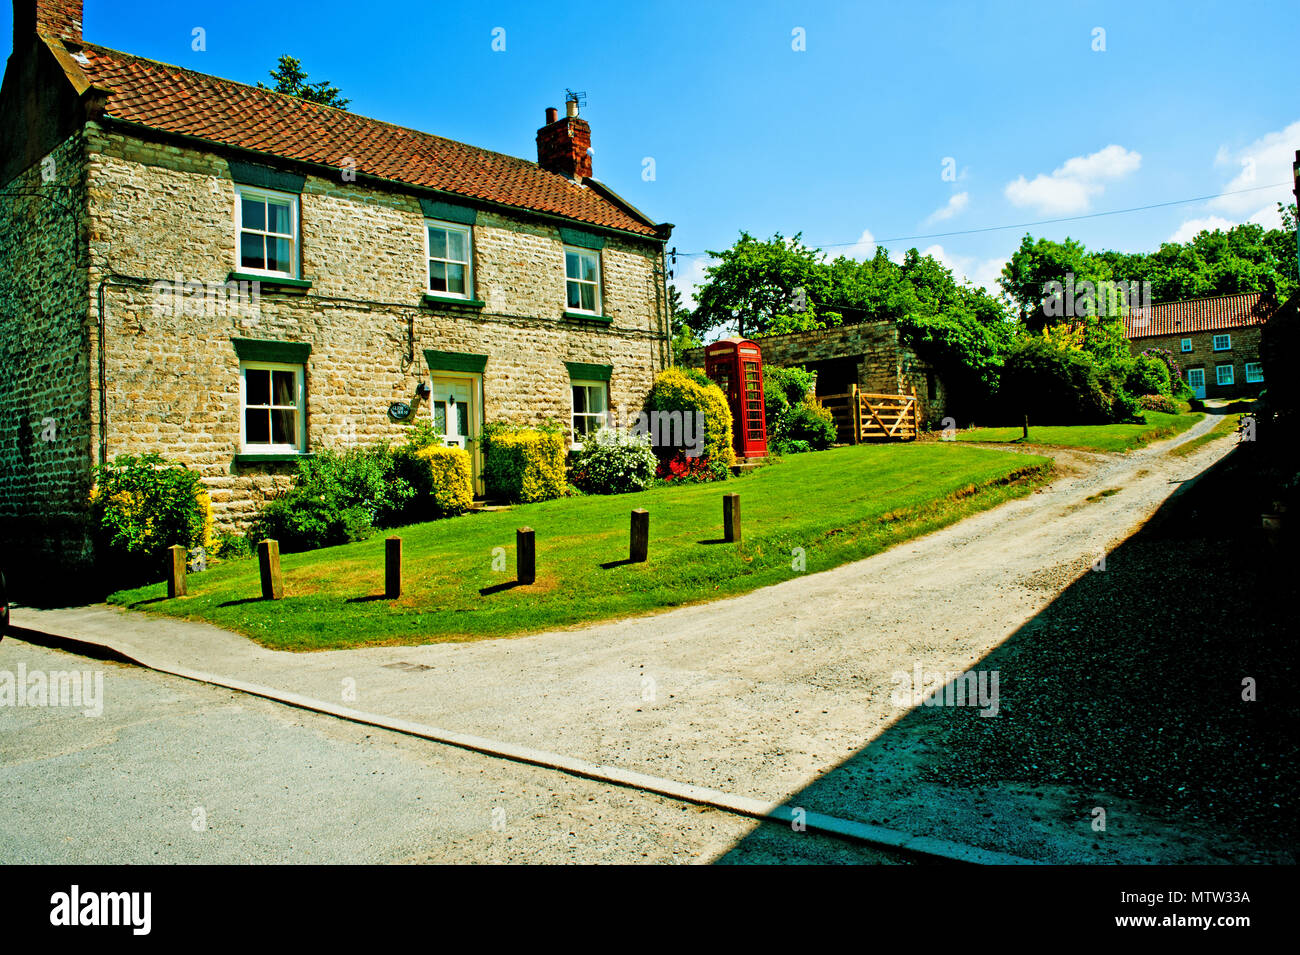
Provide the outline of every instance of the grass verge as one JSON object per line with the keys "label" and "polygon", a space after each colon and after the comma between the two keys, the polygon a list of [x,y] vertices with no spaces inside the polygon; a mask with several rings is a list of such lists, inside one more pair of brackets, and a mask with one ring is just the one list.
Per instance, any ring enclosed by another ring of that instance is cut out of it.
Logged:
{"label": "grass verge", "polygon": [[1180,457],[1185,457],[1192,454],[1211,442],[1228,436],[1237,430],[1243,413],[1225,415],[1208,431],[1190,440],[1169,449],[1167,453]]}
{"label": "grass verge", "polygon": [[[846,447],[795,456],[726,484],[663,487],[635,494],[564,499],[402,528],[405,594],[394,602],[382,599],[384,538],[282,557],[286,596],[282,601],[261,601],[256,559],[234,561],[190,577],[188,597],[168,599],[161,584],[115,593],[109,602],[213,624],[246,634],[269,648],[300,650],[451,641],[507,636],[641,614],[737,594],[859,559],[1030,491],[1051,476],[1050,459],[949,444]],[[537,532],[537,581],[531,586],[514,586],[514,529],[527,525]],[[630,509],[650,510],[650,560],[643,564],[626,564]],[[741,494],[743,545],[720,543],[723,492]]]}
{"label": "grass verge", "polygon": [[978,428],[957,432],[956,438],[958,442],[1009,443],[1020,443],[1101,451],[1124,452],[1144,446],[1150,442],[1174,436],[1188,429],[1201,420],[1204,414],[1198,413],[1172,415],[1149,411],[1144,413],[1146,424],[1119,424],[1072,426],[1029,426],[1029,441],[1024,441],[1022,427]]}

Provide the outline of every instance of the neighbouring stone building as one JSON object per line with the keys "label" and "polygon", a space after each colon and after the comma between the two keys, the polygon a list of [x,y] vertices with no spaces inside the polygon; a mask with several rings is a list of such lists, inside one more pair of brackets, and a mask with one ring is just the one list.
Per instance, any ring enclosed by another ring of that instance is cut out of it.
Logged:
{"label": "neighbouring stone building", "polygon": [[81,0],[14,0],[14,47],[0,91],[0,558],[13,567],[38,555],[87,556],[83,516],[95,466],[124,453],[155,452],[199,470],[211,494],[218,530],[242,528],[269,494],[288,485],[298,459],[321,449],[399,440],[416,421],[427,421],[447,442],[465,446],[481,469],[476,440],[484,422],[562,420],[578,442],[601,411],[640,404],[656,373],[669,362],[663,250],[672,226],[655,223],[592,177],[589,127],[571,101],[563,117],[550,108],[536,138],[535,163],[98,46],[81,38]]}
{"label": "neighbouring stone building", "polygon": [[1276,307],[1276,302],[1260,293],[1243,293],[1155,305],[1132,310],[1125,318],[1125,332],[1133,355],[1154,347],[1168,351],[1182,368],[1183,375],[1197,398],[1227,398],[1256,395],[1264,389],[1264,372],[1260,357],[1260,343],[1262,327]]}
{"label": "neighbouring stone building", "polygon": [[[916,394],[919,420],[924,424],[938,422],[945,413],[946,388],[934,369],[901,340],[897,325],[894,321],[878,320],[831,328],[774,335],[753,339],[762,351],[764,364],[776,367],[802,367],[817,374],[816,391],[818,396],[845,395],[855,383],[861,392],[880,394]],[[700,347],[682,352],[681,363],[687,367],[704,368],[704,348]]]}

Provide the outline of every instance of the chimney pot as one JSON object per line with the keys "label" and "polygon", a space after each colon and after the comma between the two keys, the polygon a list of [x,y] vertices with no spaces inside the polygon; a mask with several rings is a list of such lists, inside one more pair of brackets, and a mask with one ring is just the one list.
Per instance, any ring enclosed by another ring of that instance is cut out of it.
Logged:
{"label": "chimney pot", "polygon": [[576,118],[578,115],[578,102],[574,99],[568,99],[566,102],[566,116],[569,118]]}
{"label": "chimney pot", "polygon": [[557,121],[558,117],[558,109],[551,107],[546,109],[545,114],[546,119],[545,120],[547,126]]}

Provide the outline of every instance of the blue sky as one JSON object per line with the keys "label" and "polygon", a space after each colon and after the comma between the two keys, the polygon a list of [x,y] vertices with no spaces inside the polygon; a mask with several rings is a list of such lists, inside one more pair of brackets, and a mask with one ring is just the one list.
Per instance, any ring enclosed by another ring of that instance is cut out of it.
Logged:
{"label": "blue sky", "polygon": [[[1290,181],[1290,158],[1300,146],[1300,107],[1295,78],[1300,5],[1294,2],[1226,3],[905,3],[649,2],[602,4],[371,2],[163,2],[86,0],[85,37],[93,42],[250,83],[263,80],[281,52],[299,56],[311,76],[340,85],[357,112],[532,160],[545,106],[562,106],[565,87],[587,92],[595,175],[655,218],[677,224],[672,244],[684,253],[727,247],[742,228],[761,236],[797,233],[834,253],[871,254],[875,239],[960,231],[1133,207]],[[1022,229],[884,243],[897,255],[911,244],[937,255],[960,274],[988,284],[1024,233],[1082,239],[1089,247],[1146,250],[1198,228],[1254,220],[1273,224],[1273,203],[1291,196],[1287,185],[1197,203]],[[705,258],[683,255],[676,272],[682,287],[698,279]],[[206,51],[192,50],[195,27],[205,30]],[[9,4],[2,4],[0,35],[9,35]],[[497,27],[504,28],[505,52],[491,49]],[[646,157],[654,159],[654,179],[643,178]]]}

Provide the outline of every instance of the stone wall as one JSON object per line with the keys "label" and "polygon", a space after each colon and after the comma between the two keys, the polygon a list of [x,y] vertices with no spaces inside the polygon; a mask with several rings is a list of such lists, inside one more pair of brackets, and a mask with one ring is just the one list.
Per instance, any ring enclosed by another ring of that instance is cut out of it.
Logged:
{"label": "stone wall", "polygon": [[41,161],[0,186],[0,192],[33,194],[0,196],[0,380],[0,561],[12,580],[51,561],[65,559],[73,563],[88,555],[83,519],[91,478],[92,442],[88,384],[94,338],[91,295],[86,266],[84,143],[79,133],[68,138]]}
{"label": "stone wall", "polygon": [[[402,440],[414,422],[429,417],[415,397],[417,383],[430,377],[423,350],[487,355],[483,376],[484,420],[537,423],[549,418],[568,423],[571,408],[567,362],[612,365],[611,404],[638,407],[666,356],[657,273],[658,242],[609,236],[602,254],[605,323],[566,320],[564,258],[557,225],[527,217],[480,210],[472,237],[475,295],[485,307],[423,305],[425,274],[424,214],[416,197],[309,175],[300,198],[302,275],[314,284],[305,294],[264,290],[254,314],[161,299],[151,283],[162,281],[221,283],[236,266],[235,189],[226,160],[218,155],[128,136],[90,125],[88,168],[92,246],[115,273],[134,278],[109,285],[106,357],[108,454],[155,452],[200,470],[212,496],[218,531],[244,527],[268,494],[289,486],[293,463],[236,463],[240,435],[239,361],[230,339],[240,338],[311,343],[306,373],[308,451]],[[390,421],[386,409],[399,400],[416,406],[407,422]]]}
{"label": "stone wall", "polygon": [[[1183,369],[1184,380],[1188,369],[1197,368],[1205,369],[1206,398],[1227,398],[1258,395],[1265,387],[1264,382],[1247,382],[1245,364],[1260,361],[1259,353],[1262,326],[1253,326],[1194,333],[1185,335],[1155,336],[1129,340],[1131,351],[1135,355],[1148,348],[1161,348],[1170,352]],[[1221,386],[1217,384],[1216,366],[1232,364],[1234,381],[1232,385]],[[1226,334],[1230,336],[1230,350],[1214,351],[1213,340],[1215,334]],[[1183,338],[1191,339],[1192,350],[1186,353],[1180,349]]]}
{"label": "stone wall", "polygon": [[[943,383],[928,364],[918,358],[906,344],[900,342],[896,324],[889,321],[876,321],[838,327],[763,337],[755,340],[762,351],[764,363],[776,367],[803,366],[815,371],[818,364],[850,360],[857,366],[856,382],[862,392],[888,394],[917,393],[921,422],[936,423],[945,412],[945,391]],[[683,351],[680,364],[689,367],[704,368],[704,348]],[[819,393],[826,392],[819,386]]]}

